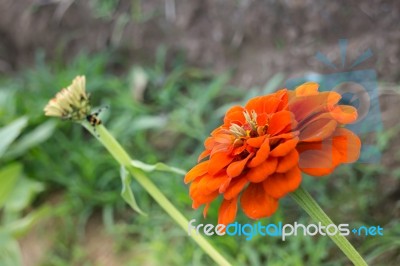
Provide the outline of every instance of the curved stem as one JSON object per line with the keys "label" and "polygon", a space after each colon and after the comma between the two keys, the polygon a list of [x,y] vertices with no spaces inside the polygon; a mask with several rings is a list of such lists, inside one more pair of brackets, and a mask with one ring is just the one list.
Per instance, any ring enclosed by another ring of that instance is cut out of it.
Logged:
{"label": "curved stem", "polygon": [[[322,225],[327,226],[334,223],[332,221],[308,192],[301,187],[299,187],[295,192],[291,193],[292,198],[316,221],[321,223]],[[363,266],[367,264],[361,256],[355,249],[347,239],[342,235],[337,233],[333,235],[328,234],[335,243],[352,262],[357,266]]]}
{"label": "curved stem", "polygon": [[[188,220],[183,215],[164,195],[151,180],[147,177],[143,171],[131,165],[131,159],[129,155],[103,125],[96,126],[96,130],[86,121],[81,124],[97,138],[110,153],[120,165],[124,166],[132,175],[136,180],[171,217],[183,230],[188,231]],[[201,234],[191,234],[193,239],[214,261],[220,265],[231,265]]]}

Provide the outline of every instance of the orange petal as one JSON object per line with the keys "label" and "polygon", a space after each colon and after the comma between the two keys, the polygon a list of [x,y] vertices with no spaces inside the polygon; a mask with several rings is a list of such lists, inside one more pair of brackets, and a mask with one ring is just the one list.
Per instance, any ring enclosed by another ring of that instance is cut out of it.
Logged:
{"label": "orange petal", "polygon": [[281,102],[281,100],[280,99],[275,97],[275,95],[267,95],[269,96],[264,96],[263,100],[263,104],[262,113],[266,113],[268,114],[275,113],[278,109],[278,107]]}
{"label": "orange petal", "polygon": [[193,199],[200,195],[201,197],[201,192],[198,188],[198,185],[201,179],[201,177],[197,178],[191,183],[191,184],[189,188],[189,194],[192,199]]}
{"label": "orange petal", "polygon": [[245,106],[245,109],[250,112],[253,110],[257,113],[261,114],[262,112],[263,114],[263,105],[262,96],[257,96],[259,97],[255,97],[250,100],[249,101]]}
{"label": "orange petal", "polygon": [[210,153],[211,157],[216,153],[225,153],[227,154],[231,152],[233,148],[233,145],[224,143],[216,143]]}
{"label": "orange petal", "polygon": [[197,186],[198,186],[197,189],[201,191],[201,194],[205,194],[204,195],[212,193],[215,191],[219,190],[220,187],[226,182],[230,179],[225,173],[216,176],[212,176],[208,174],[202,176]]}
{"label": "orange petal", "polygon": [[210,175],[214,175],[216,174],[230,163],[233,161],[234,157],[224,152],[219,152],[212,155],[209,161],[208,172]]}
{"label": "orange petal", "polygon": [[244,213],[250,218],[255,219],[259,219],[265,217],[271,216],[276,210],[278,206],[278,201],[267,194],[264,190],[262,184],[257,184],[251,183],[243,193],[241,197],[241,205]]}
{"label": "orange petal", "polygon": [[299,129],[303,129],[305,126],[306,125],[320,119],[323,119],[334,120],[333,118],[328,111],[324,110],[321,110],[319,113],[315,114],[311,117],[308,117],[308,118],[300,122],[298,126]]}
{"label": "orange petal", "polygon": [[[289,126],[289,128],[293,129],[295,128],[297,123],[294,119],[294,114],[293,116],[292,112],[286,111],[281,111],[272,115],[270,121],[269,120],[268,134],[273,135],[277,135]],[[287,131],[291,131],[293,130],[289,130]]]}
{"label": "orange petal", "polygon": [[291,99],[288,106],[290,111],[295,115],[295,119],[299,122],[308,117],[318,112],[325,111],[328,107],[332,106],[338,102],[342,98],[339,94],[335,92],[322,92],[317,95],[304,96],[300,97],[295,97]]}
{"label": "orange petal", "polygon": [[210,203],[207,203],[204,208],[203,211],[203,217],[206,218],[208,210],[210,206]]}
{"label": "orange petal", "polygon": [[297,150],[293,149],[290,153],[283,157],[279,158],[278,167],[277,165],[276,172],[279,173],[284,173],[286,172],[298,164],[299,160],[299,155],[297,151]]}
{"label": "orange petal", "polygon": [[289,93],[287,89],[280,89],[282,90],[278,90],[275,94],[275,98],[276,98],[280,101],[276,110],[282,110],[287,108],[289,96]]}
{"label": "orange petal", "polygon": [[330,113],[335,120],[342,124],[348,124],[352,123],[356,121],[358,116],[357,111],[357,109],[352,106],[346,105],[338,105],[340,106],[335,106],[330,112]]}
{"label": "orange petal", "polygon": [[322,142],[301,143],[297,146],[297,150],[300,156],[299,162],[299,166],[302,171],[310,175],[315,176],[321,176],[329,174],[333,171],[336,166],[340,163],[341,157],[340,153],[333,147],[332,139],[327,139]]}
{"label": "orange petal", "polygon": [[212,193],[207,195],[197,194],[196,193],[196,197],[192,197],[193,201],[192,206],[192,208],[196,209],[201,206],[201,205],[206,204],[211,202],[217,198],[219,194],[218,191],[216,191]]}
{"label": "orange petal", "polygon": [[358,136],[351,131],[347,129],[343,128],[339,128],[335,131],[333,139],[333,145],[337,151],[341,154],[341,158],[340,162],[343,163],[351,163],[357,161],[359,157],[360,153],[361,146],[361,142]]}
{"label": "orange petal", "polygon": [[271,157],[258,166],[250,169],[248,173],[246,174],[246,178],[251,182],[256,183],[261,182],[265,179],[270,175],[275,172],[278,163],[278,159],[273,157]]}
{"label": "orange petal", "polygon": [[184,183],[186,184],[190,182],[197,177],[201,176],[207,173],[208,169],[209,161],[205,161],[200,163],[191,169],[186,175],[184,179]]}
{"label": "orange petal", "polygon": [[210,155],[211,151],[209,150],[205,150],[199,155],[198,160],[198,162],[202,161],[202,160]]}
{"label": "orange petal", "polygon": [[287,172],[283,174],[278,173],[274,174],[269,177],[262,183],[265,191],[272,197],[278,199],[286,195],[286,194],[295,190],[298,188],[301,182],[301,170],[296,166]]}
{"label": "orange petal", "polygon": [[265,126],[267,123],[269,118],[269,114],[265,113],[260,113],[262,114],[258,114],[257,117],[257,125],[260,126]]}
{"label": "orange petal", "polygon": [[225,134],[221,133],[214,136],[214,141],[218,143],[225,144],[230,144],[232,143],[234,139],[232,135],[228,134]]}
{"label": "orange petal", "polygon": [[319,119],[304,125],[304,126],[302,130],[300,130],[300,134],[299,137],[300,141],[307,142],[312,142],[321,141],[331,136],[335,130],[337,126],[337,122],[335,120],[331,119]]}
{"label": "orange petal", "polygon": [[233,123],[235,123],[241,125],[246,122],[245,121],[244,113],[245,109],[243,107],[239,106],[234,106],[228,110],[224,118],[224,124],[225,126],[229,126]]}
{"label": "orange petal", "polygon": [[232,153],[234,154],[232,155],[238,155],[243,152],[243,151],[247,149],[247,145],[244,145],[233,149]]}
{"label": "orange petal", "polygon": [[270,151],[269,139],[265,139],[265,140],[258,151],[257,152],[254,158],[252,159],[248,165],[248,167],[256,167],[260,165],[262,163],[268,158]]}
{"label": "orange petal", "polygon": [[244,187],[249,181],[245,178],[238,178],[233,181],[226,190],[224,194],[224,198],[228,200],[229,200],[235,197],[241,192]]}
{"label": "orange petal", "polygon": [[267,136],[265,135],[263,136],[261,136],[247,139],[246,142],[249,145],[255,148],[260,148],[264,141]]}
{"label": "orange petal", "polygon": [[259,96],[252,99],[246,104],[245,109],[249,111],[250,112],[254,110],[257,114],[261,114],[266,113],[268,114],[276,112],[277,109],[281,101],[279,98],[277,98],[275,94],[271,94],[273,95]]}
{"label": "orange petal", "polygon": [[207,150],[212,150],[215,144],[214,138],[213,137],[209,137],[204,141],[204,145]]}
{"label": "orange petal", "polygon": [[220,185],[219,190],[218,190],[220,194],[221,194],[225,192],[229,186],[232,180],[232,178],[229,178],[227,179]]}
{"label": "orange petal", "polygon": [[222,133],[222,134],[228,130],[223,126],[221,126],[215,129],[211,132],[211,137],[213,140],[213,137],[217,135]]}
{"label": "orange petal", "polygon": [[226,225],[234,221],[237,213],[238,205],[237,207],[238,197],[234,197],[233,199],[229,200],[224,199],[221,204],[219,209],[218,216],[218,224],[222,224]]}
{"label": "orange petal", "polygon": [[325,91],[327,92],[322,92],[319,94],[323,96],[326,95],[326,105],[329,107],[336,105],[340,100],[343,97],[340,94],[334,91]]}
{"label": "orange petal", "polygon": [[291,139],[297,137],[299,135],[299,131],[295,131],[287,133],[286,133],[271,137],[270,136],[270,140],[279,139]]}
{"label": "orange petal", "polygon": [[316,95],[320,92],[318,92],[319,84],[314,82],[307,82],[299,86],[295,89],[296,96],[303,96]]}
{"label": "orange petal", "polygon": [[228,176],[232,178],[236,177],[240,175],[244,169],[248,161],[253,155],[251,152],[245,159],[239,161],[233,162],[227,167],[227,172]]}
{"label": "orange petal", "polygon": [[270,152],[270,155],[276,157],[284,156],[286,155],[295,148],[300,138],[296,137],[280,144],[276,147]]}

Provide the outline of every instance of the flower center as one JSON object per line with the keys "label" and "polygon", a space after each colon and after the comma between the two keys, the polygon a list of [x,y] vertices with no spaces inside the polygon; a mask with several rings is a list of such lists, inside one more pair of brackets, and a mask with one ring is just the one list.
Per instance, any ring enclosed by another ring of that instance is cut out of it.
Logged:
{"label": "flower center", "polygon": [[241,126],[237,124],[233,123],[232,122],[229,131],[230,133],[235,136],[234,145],[235,146],[241,146],[244,142],[245,139],[261,136],[265,135],[268,127],[268,124],[263,126],[258,125],[257,118],[257,114],[253,109],[250,114],[247,110],[243,112],[244,118],[245,116],[246,123]]}
{"label": "flower center", "polygon": [[247,123],[246,125],[252,130],[256,130],[258,125],[257,124],[257,113],[253,110],[252,110],[250,115],[247,110],[244,112],[243,113]]}

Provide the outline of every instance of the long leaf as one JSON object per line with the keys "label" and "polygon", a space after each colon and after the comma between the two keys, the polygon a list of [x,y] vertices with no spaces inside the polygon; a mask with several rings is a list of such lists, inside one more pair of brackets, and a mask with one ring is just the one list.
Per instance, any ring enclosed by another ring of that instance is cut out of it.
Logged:
{"label": "long leaf", "polygon": [[11,146],[9,151],[8,151],[3,155],[6,157],[14,157],[22,154],[27,150],[35,146],[48,139],[54,131],[56,123],[53,121],[47,121],[34,129],[30,132],[26,134],[18,141]]}
{"label": "long leaf", "polygon": [[9,165],[8,165],[0,170],[0,209],[3,207],[7,199],[13,190],[20,175],[22,170],[22,165],[18,163],[14,163]]}
{"label": "long leaf", "polygon": [[18,137],[22,130],[27,124],[28,120],[26,117],[21,117],[8,125],[4,127],[0,128],[0,158],[3,155],[11,143]]}
{"label": "long leaf", "polygon": [[23,236],[32,229],[32,227],[40,221],[46,218],[47,218],[55,213],[59,212],[59,210],[55,209],[55,208],[48,205],[44,205],[39,208],[32,211],[24,217],[7,224],[4,227],[6,231],[7,232],[11,234],[14,238],[19,238]]}
{"label": "long leaf", "polygon": [[18,242],[9,235],[4,233],[0,233],[0,265],[5,266],[15,266],[22,265],[22,258]]}
{"label": "long leaf", "polygon": [[144,163],[140,161],[136,160],[132,160],[131,163],[133,167],[138,168],[146,172],[159,171],[170,172],[175,173],[181,175],[185,175],[186,173],[186,171],[178,168],[169,166],[163,163],[157,163],[153,165]]}
{"label": "long leaf", "polygon": [[44,185],[40,182],[23,177],[20,177],[17,181],[14,187],[10,193],[8,197],[4,207],[6,211],[18,212],[29,206],[37,194],[44,190]]}
{"label": "long leaf", "polygon": [[121,195],[124,200],[131,206],[131,208],[140,214],[144,215],[148,215],[142,211],[137,204],[133,193],[131,187],[131,179],[130,175],[125,168],[126,167],[121,166],[120,173],[121,178],[122,182],[122,188]]}

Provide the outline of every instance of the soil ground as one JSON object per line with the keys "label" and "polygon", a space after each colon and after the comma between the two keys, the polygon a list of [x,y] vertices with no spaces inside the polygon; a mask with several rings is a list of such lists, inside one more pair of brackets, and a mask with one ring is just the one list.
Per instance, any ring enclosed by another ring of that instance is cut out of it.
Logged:
{"label": "soil ground", "polygon": [[[107,16],[100,16],[93,9],[92,1],[64,0],[19,0],[1,0],[0,5],[0,71],[4,72],[29,67],[34,59],[34,52],[39,48],[45,49],[48,59],[59,57],[67,59],[83,50],[94,52],[112,47],[122,52],[133,63],[153,62],[157,47],[161,45],[168,47],[169,56],[174,56],[179,50],[184,52],[189,63],[219,71],[235,69],[237,73],[233,82],[241,86],[262,85],[277,72],[282,72],[288,76],[296,76],[306,71],[327,72],[331,71],[313,57],[319,51],[326,54],[334,63],[340,65],[339,39],[348,39],[348,62],[353,62],[355,58],[370,47],[374,56],[359,67],[364,68],[374,68],[377,72],[380,80],[396,82],[400,80],[400,74],[397,68],[400,61],[400,2],[375,0],[365,1],[315,1],[307,0],[285,1],[225,1],[197,0],[193,1],[159,0],[139,1],[141,6],[134,8],[130,5],[135,1],[120,0]],[[129,11],[139,9],[136,15]],[[350,69],[347,63],[345,69]]]}

